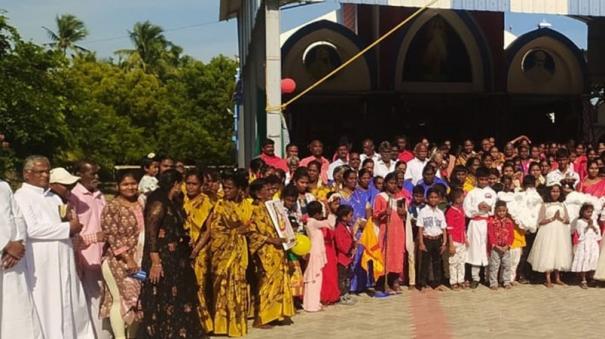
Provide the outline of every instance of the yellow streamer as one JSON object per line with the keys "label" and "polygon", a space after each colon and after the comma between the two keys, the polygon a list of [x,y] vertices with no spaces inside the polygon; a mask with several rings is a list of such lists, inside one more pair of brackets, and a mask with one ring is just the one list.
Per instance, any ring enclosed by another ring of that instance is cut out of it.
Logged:
{"label": "yellow streamer", "polygon": [[326,81],[331,77],[346,67],[369,51],[398,30],[425,10],[439,1],[440,0],[432,0],[424,6],[419,9],[372,43],[359,52],[350,59],[319,80],[285,103],[278,106],[267,106],[266,109],[267,112],[279,113],[286,109],[290,105]]}

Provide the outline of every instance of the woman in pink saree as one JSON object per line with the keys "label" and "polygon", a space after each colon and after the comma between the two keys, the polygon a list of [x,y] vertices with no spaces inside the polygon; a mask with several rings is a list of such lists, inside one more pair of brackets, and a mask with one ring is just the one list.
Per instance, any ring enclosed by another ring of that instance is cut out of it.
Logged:
{"label": "woman in pink saree", "polygon": [[580,183],[578,190],[583,193],[589,194],[599,198],[605,196],[605,179],[599,177],[599,169],[598,164],[596,160],[589,160],[587,163],[587,175]]}

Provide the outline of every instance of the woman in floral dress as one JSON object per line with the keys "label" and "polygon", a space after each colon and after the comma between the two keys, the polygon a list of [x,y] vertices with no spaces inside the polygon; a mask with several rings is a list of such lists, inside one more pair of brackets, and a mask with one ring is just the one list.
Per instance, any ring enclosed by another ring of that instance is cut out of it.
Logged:
{"label": "woman in floral dress", "polygon": [[143,208],[137,200],[138,194],[138,183],[133,173],[125,173],[118,180],[118,196],[108,203],[103,211],[101,225],[106,241],[106,246],[102,262],[102,270],[104,281],[104,285],[100,315],[103,319],[109,317],[113,333],[116,339],[127,339],[127,332],[132,332],[141,316],[139,302],[139,295],[141,287],[141,281],[130,276],[139,270],[143,253],[144,233],[144,227]]}

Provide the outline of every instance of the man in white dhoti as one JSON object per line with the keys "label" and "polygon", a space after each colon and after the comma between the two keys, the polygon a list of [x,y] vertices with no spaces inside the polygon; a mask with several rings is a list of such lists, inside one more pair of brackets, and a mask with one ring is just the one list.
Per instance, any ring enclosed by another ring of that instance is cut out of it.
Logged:
{"label": "man in white dhoti", "polygon": [[470,264],[472,276],[471,288],[477,288],[480,281],[480,268],[488,266],[487,239],[488,241],[487,224],[489,216],[493,215],[494,208],[497,198],[497,194],[488,185],[489,169],[482,167],[476,170],[477,186],[468,193],[464,200],[463,207],[466,217],[470,219],[467,232],[469,244],[467,251],[467,258],[466,263]]}
{"label": "man in white dhoti", "polygon": [[26,245],[27,277],[31,285],[34,304],[42,326],[42,332],[46,338],[77,339],[94,339],[90,317],[81,283],[76,273],[74,254],[71,237],[77,234],[82,228],[75,214],[68,210],[64,222],[61,217],[64,208],[61,199],[48,190],[50,166],[48,159],[41,156],[30,156],[25,161],[23,172],[25,182],[15,194],[15,200],[25,219],[28,240]]}
{"label": "man in white dhoti", "polygon": [[2,259],[2,266],[0,270],[0,338],[39,339],[43,337],[39,320],[33,305],[30,289],[27,282],[26,275],[25,245],[26,235],[25,223],[13,197],[12,191],[7,183],[0,179],[0,252]]}

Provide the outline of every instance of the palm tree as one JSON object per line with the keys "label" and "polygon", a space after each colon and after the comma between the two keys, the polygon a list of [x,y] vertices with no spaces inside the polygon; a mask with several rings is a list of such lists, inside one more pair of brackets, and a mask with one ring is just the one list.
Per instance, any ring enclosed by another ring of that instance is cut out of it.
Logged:
{"label": "palm tree", "polygon": [[86,51],[86,49],[76,44],[78,42],[84,39],[89,34],[83,22],[78,19],[73,15],[69,14],[65,14],[56,17],[57,32],[54,32],[47,27],[43,27],[47,32],[52,42],[47,45],[62,51],[65,56],[67,50],[70,49],[78,51]]}
{"label": "palm tree", "polygon": [[166,39],[163,33],[163,29],[159,26],[153,24],[148,21],[142,22],[137,22],[129,33],[130,38],[134,46],[134,49],[129,49],[119,50],[115,53],[119,55],[126,55],[132,60],[139,60],[142,62],[144,70],[157,65],[168,46],[171,45]]}

